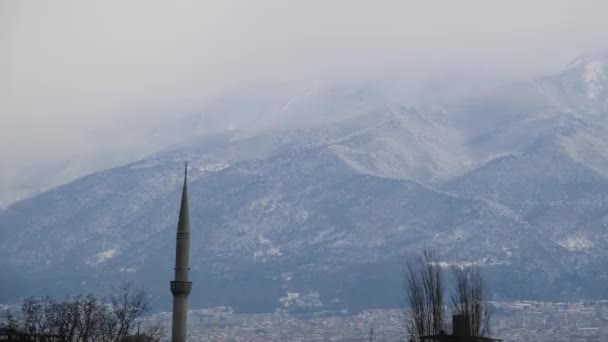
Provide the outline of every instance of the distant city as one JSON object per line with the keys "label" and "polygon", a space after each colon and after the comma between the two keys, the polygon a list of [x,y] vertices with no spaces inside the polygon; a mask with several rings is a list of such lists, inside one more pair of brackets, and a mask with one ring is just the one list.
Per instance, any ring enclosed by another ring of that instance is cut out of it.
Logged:
{"label": "distant city", "polygon": [[[189,315],[188,341],[355,341],[407,341],[403,321],[403,311],[398,309],[368,310],[352,315],[346,311],[338,312],[319,312],[312,314],[294,314],[279,310],[275,313],[259,314],[237,314],[229,306],[197,310],[190,310]],[[502,339],[506,342],[593,342],[608,341],[608,300],[564,303],[528,301],[502,302],[494,302],[494,312],[492,322],[492,336]],[[159,320],[170,327],[171,313],[164,312],[153,315],[150,319]]]}

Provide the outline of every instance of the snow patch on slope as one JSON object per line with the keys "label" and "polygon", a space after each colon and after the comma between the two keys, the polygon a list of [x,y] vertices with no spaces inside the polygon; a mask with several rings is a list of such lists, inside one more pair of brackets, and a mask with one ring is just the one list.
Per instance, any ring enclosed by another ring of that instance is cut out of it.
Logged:
{"label": "snow patch on slope", "polygon": [[586,237],[582,236],[570,236],[558,242],[559,245],[565,248],[569,251],[574,252],[581,251],[585,251],[591,249],[594,245],[592,241]]}
{"label": "snow patch on slope", "polygon": [[279,247],[274,246],[271,240],[260,235],[258,238],[261,249],[256,251],[253,253],[254,261],[264,263],[268,261],[268,259],[275,257],[279,257],[283,255]]}
{"label": "snow patch on slope", "polygon": [[429,183],[433,184],[463,173],[470,168],[473,163],[467,155],[463,147],[466,137],[455,128],[444,122],[444,113],[423,112],[402,108],[391,108],[385,113],[385,118],[375,125],[353,132],[340,141],[335,141],[329,148],[334,154],[353,169],[360,173],[389,178],[417,180],[422,183]]}
{"label": "snow patch on slope", "polygon": [[100,252],[95,255],[96,261],[95,259],[94,264],[100,264],[105,262],[114,257],[117,253],[117,249],[109,249],[104,251]]}

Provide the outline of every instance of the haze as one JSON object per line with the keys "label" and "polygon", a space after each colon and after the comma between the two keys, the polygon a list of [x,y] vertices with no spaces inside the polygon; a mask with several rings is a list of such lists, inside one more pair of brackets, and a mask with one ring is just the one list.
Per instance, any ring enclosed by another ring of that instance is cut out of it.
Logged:
{"label": "haze", "polygon": [[[602,50],[608,38],[608,24],[605,20],[608,5],[606,1],[395,1],[62,1],[46,2],[0,0],[0,134],[2,138],[0,146],[0,204],[97,169],[116,165],[152,152],[173,140],[175,133],[159,134],[159,127],[200,110],[206,100],[228,88],[244,82],[322,82],[398,84],[397,97],[404,102],[416,101],[431,82],[475,90],[556,70],[578,55]],[[75,166],[66,169],[63,165],[70,162]]]}

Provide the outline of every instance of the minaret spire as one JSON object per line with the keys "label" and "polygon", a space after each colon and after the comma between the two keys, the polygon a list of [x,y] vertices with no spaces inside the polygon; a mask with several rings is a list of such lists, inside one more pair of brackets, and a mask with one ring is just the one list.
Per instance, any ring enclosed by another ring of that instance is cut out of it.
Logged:
{"label": "minaret spire", "polygon": [[188,296],[191,290],[192,284],[189,280],[189,237],[190,233],[189,224],[189,215],[187,185],[187,173],[188,165],[186,160],[185,164],[184,179],[177,231],[176,242],[175,277],[170,287],[173,297],[172,342],[185,342],[187,333],[187,322]]}

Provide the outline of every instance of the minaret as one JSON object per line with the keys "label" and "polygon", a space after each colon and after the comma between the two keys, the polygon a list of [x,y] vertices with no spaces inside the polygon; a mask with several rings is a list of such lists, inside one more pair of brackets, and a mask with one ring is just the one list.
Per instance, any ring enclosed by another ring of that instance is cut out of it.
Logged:
{"label": "minaret", "polygon": [[172,342],[185,342],[187,333],[187,323],[188,297],[191,291],[192,283],[188,280],[189,266],[189,237],[190,233],[189,224],[188,199],[187,188],[187,161],[185,167],[185,173],[177,231],[176,246],[175,273],[174,281],[171,281],[170,288],[173,295],[172,340]]}

